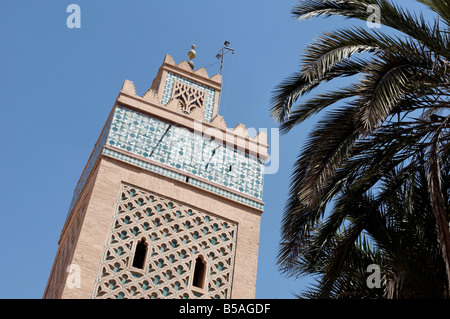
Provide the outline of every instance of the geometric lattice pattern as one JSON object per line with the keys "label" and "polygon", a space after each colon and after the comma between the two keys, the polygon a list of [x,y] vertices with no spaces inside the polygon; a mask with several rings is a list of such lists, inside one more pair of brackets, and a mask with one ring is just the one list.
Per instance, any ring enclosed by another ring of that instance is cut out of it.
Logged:
{"label": "geometric lattice pattern", "polygon": [[[122,184],[110,233],[99,268],[92,298],[220,298],[231,298],[231,293],[235,250],[237,231],[237,224],[178,202],[127,184]],[[205,282],[204,289],[192,288],[195,259],[200,256],[206,261]],[[143,269],[133,267],[132,263],[135,247],[143,238],[149,245]]]}
{"label": "geometric lattice pattern", "polygon": [[194,109],[198,108],[202,110],[203,109],[206,93],[191,86],[182,83],[177,81],[175,81],[173,90],[172,97],[179,100],[181,103],[181,108],[185,113],[190,114]]}
{"label": "geometric lattice pattern", "polygon": [[204,85],[199,84],[190,80],[184,78],[178,75],[168,72],[166,82],[164,86],[163,94],[161,98],[161,104],[165,105],[173,96],[174,86],[176,82],[184,84],[196,89],[205,93],[203,112],[204,117],[205,121],[210,122],[213,118],[213,114],[215,95],[216,91]]}

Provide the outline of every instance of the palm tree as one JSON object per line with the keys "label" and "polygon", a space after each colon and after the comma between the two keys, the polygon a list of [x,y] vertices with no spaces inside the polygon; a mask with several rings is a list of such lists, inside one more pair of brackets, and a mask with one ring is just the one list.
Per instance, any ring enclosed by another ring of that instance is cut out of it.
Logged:
{"label": "palm tree", "polygon": [[[305,241],[301,258],[293,265],[285,270],[287,275],[297,277],[305,274],[317,276],[318,282],[298,297],[305,298],[355,298],[359,299],[378,298],[447,298],[447,290],[445,266],[436,236],[435,218],[432,210],[423,158],[417,157],[407,167],[397,168],[388,173],[381,180],[377,196],[370,193],[361,194],[357,189],[357,185],[347,185],[340,195],[326,220],[318,224]],[[367,266],[372,264],[379,265],[381,272],[381,289],[367,286]],[[450,173],[448,165],[443,168],[442,177],[446,186],[450,181]],[[324,244],[322,239],[328,236],[331,228],[334,232],[332,238]],[[345,220],[344,224],[333,225],[336,221]],[[446,208],[450,208],[447,196],[445,203]]]}
{"label": "palm tree", "polygon": [[[390,172],[399,167],[408,167],[416,154],[424,154],[430,204],[433,211],[443,259],[446,267],[447,290],[450,286],[450,237],[447,212],[445,208],[444,199],[448,188],[443,188],[440,173],[441,168],[448,160],[450,117],[447,111],[450,103],[450,2],[446,0],[418,0],[429,8],[437,17],[433,22],[427,22],[422,14],[414,14],[387,0],[303,0],[292,9],[293,15],[301,20],[319,16],[337,15],[366,22],[371,13],[371,8],[379,8],[381,29],[375,29],[364,26],[354,26],[322,34],[318,40],[308,45],[302,57],[301,69],[283,81],[274,91],[271,108],[271,116],[280,123],[281,132],[285,133],[315,114],[324,113],[324,117],[310,134],[295,164],[291,180],[290,191],[282,223],[282,241],[278,258],[281,269],[288,269],[297,263],[312,232],[319,224],[329,206],[350,186],[361,194],[366,194],[370,191],[376,192],[381,180]],[[338,78],[348,78],[352,84],[304,99],[321,84]],[[322,246],[330,241],[336,232],[332,228],[327,236],[321,236]]]}

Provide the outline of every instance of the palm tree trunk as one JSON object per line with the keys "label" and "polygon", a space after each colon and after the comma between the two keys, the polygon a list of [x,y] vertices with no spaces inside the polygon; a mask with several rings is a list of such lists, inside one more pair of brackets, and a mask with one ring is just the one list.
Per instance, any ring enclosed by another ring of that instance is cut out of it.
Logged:
{"label": "palm tree trunk", "polygon": [[450,236],[449,225],[445,209],[444,197],[442,192],[440,170],[438,146],[440,132],[438,132],[433,140],[428,161],[428,184],[432,207],[435,216],[437,229],[443,257],[445,264],[448,283],[447,289],[448,297],[450,296]]}

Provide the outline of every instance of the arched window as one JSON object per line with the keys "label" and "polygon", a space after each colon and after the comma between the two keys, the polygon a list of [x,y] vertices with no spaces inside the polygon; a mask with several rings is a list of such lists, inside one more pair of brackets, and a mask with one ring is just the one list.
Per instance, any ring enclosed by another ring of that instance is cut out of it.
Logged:
{"label": "arched window", "polygon": [[145,238],[144,238],[139,241],[138,242],[136,246],[132,265],[133,267],[143,269],[145,264],[145,261],[147,253],[147,244],[145,240]]}
{"label": "arched window", "polygon": [[203,258],[203,256],[200,256],[196,258],[195,262],[194,271],[194,275],[192,285],[195,287],[203,289],[204,287],[205,276],[206,270],[206,263]]}

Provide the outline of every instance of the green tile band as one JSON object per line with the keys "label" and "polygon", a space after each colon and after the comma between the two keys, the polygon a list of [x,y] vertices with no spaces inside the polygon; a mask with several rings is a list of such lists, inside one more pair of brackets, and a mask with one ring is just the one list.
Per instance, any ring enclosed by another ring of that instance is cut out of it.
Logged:
{"label": "green tile band", "polygon": [[[149,171],[177,180],[186,182],[186,175],[180,174],[176,172],[161,167],[132,157],[108,148],[103,148],[103,154],[122,161],[142,168]],[[236,194],[194,178],[189,178],[187,183],[205,190],[227,198],[249,206],[253,207],[257,209],[262,210],[264,205],[261,203],[242,196]]]}
{"label": "green tile band", "polygon": [[263,179],[264,164],[256,158],[237,150],[229,148],[210,139],[206,139],[199,135],[184,129],[119,106],[115,110],[109,136],[106,144],[117,148],[191,174],[233,190],[258,199],[262,199]]}

